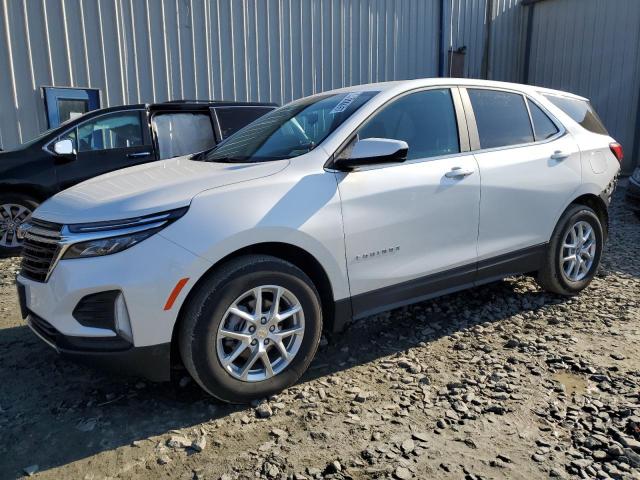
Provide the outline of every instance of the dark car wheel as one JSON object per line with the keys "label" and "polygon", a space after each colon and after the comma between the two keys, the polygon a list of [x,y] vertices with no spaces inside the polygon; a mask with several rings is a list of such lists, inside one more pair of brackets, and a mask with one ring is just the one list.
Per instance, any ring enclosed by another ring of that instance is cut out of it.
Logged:
{"label": "dark car wheel", "polygon": [[25,220],[29,218],[32,212],[37,208],[38,204],[34,199],[23,195],[13,194],[0,195],[0,256],[10,256],[19,254],[22,246],[22,241],[18,238],[17,233],[18,228]]}
{"label": "dark car wheel", "polygon": [[573,205],[564,212],[556,226],[549,244],[543,266],[538,273],[537,281],[545,290],[555,293],[568,296],[575,295],[588,286],[594,277],[599,265],[604,241],[603,228],[599,218],[591,208],[581,205]]}
{"label": "dark car wheel", "polygon": [[294,384],[306,370],[314,357],[320,340],[322,325],[321,303],[317,291],[308,276],[294,265],[272,256],[251,255],[232,260],[224,265],[202,284],[190,299],[180,326],[179,337],[180,354],[187,369],[200,386],[212,395],[227,402],[244,403],[274,394]]}

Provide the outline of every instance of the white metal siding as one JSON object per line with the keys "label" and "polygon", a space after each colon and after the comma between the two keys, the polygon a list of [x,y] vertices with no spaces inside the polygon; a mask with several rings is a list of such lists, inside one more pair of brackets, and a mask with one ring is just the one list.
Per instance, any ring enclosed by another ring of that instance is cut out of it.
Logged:
{"label": "white metal siding", "polygon": [[25,0],[0,0],[0,146],[8,148],[27,140],[47,128],[40,86],[72,86],[100,88],[103,107],[127,103],[156,102],[174,99],[214,99],[271,101],[282,103],[316,92],[345,85],[437,75],[439,12],[439,0]]}
{"label": "white metal siding", "polygon": [[626,155],[625,170],[629,171],[638,160],[631,158],[635,141],[640,141],[636,127],[638,100],[640,92],[640,0],[548,0],[536,4],[533,23],[529,83],[565,90],[590,98],[610,133],[623,145]]}

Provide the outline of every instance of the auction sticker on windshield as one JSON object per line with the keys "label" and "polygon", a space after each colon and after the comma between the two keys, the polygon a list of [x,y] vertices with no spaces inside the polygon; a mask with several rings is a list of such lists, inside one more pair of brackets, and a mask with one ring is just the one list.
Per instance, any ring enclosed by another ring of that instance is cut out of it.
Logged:
{"label": "auction sticker on windshield", "polygon": [[355,99],[359,96],[361,92],[353,92],[346,95],[330,112],[330,114],[336,114],[344,112]]}

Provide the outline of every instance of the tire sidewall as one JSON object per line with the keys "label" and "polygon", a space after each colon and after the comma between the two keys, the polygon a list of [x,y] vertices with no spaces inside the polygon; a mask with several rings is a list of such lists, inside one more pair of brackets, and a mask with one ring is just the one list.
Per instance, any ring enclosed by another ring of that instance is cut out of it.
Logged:
{"label": "tire sidewall", "polygon": [[[0,206],[6,204],[18,204],[30,209],[31,215],[38,206],[37,202],[29,197],[16,194],[5,194],[0,196]],[[22,249],[22,245],[15,247],[8,247],[0,246],[0,258],[13,255],[20,253]]]}
{"label": "tire sidewall", "polygon": [[[566,219],[562,224],[554,246],[554,264],[556,271],[556,276],[561,286],[568,292],[573,294],[577,293],[588,286],[595,276],[599,266],[603,248],[604,236],[601,223],[594,211],[586,207],[582,207],[566,217]],[[563,270],[562,259],[562,246],[566,235],[569,229],[579,221],[584,221],[590,224],[594,231],[596,239],[596,253],[590,270],[586,277],[579,281],[575,282],[571,281],[565,277]]]}
{"label": "tire sidewall", "polygon": [[[199,382],[209,393],[221,399],[232,402],[239,402],[266,397],[280,391],[296,382],[308,367],[315,354],[320,338],[322,321],[320,304],[317,293],[309,281],[296,274],[295,270],[283,271],[282,265],[261,264],[251,269],[240,269],[224,280],[206,296],[198,313],[198,317],[192,336],[192,360]],[[295,357],[283,372],[267,380],[259,382],[246,382],[233,378],[220,363],[217,353],[217,332],[228,308],[239,296],[253,288],[262,285],[277,285],[285,288],[299,299],[304,315],[305,332],[299,349]]]}

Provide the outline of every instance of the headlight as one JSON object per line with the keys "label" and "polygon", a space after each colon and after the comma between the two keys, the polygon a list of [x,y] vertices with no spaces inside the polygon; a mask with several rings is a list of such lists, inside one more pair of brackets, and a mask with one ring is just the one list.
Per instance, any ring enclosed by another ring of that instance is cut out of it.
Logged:
{"label": "headlight", "polygon": [[108,255],[120,252],[129,248],[149,237],[158,231],[157,228],[128,235],[93,240],[74,244],[68,247],[62,259],[84,258]]}
{"label": "headlight", "polygon": [[110,222],[101,222],[70,225],[66,227],[68,235],[64,237],[65,248],[62,259],[87,258],[114,254],[130,248],[148,238],[164,228],[185,214],[188,208],[182,208],[176,210],[140,217]]}

